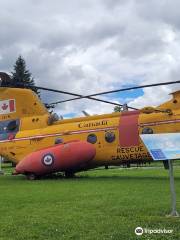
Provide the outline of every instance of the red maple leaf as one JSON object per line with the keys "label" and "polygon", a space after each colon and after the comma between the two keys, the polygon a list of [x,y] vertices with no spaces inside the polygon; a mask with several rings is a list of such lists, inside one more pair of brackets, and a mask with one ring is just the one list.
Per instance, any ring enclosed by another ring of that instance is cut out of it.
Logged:
{"label": "red maple leaf", "polygon": [[2,107],[1,106],[2,110],[6,110],[8,107],[8,105],[4,103]]}

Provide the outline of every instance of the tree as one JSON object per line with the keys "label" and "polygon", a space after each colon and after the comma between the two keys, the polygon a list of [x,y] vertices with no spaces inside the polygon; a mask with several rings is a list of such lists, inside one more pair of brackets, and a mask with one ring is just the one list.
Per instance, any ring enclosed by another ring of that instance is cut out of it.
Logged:
{"label": "tree", "polygon": [[114,108],[114,112],[121,112],[128,111],[128,105],[126,103],[121,106],[115,106]]}
{"label": "tree", "polygon": [[114,108],[114,112],[121,112],[121,107],[119,106],[115,106]]}
{"label": "tree", "polygon": [[35,85],[34,80],[31,73],[26,68],[26,63],[22,56],[19,56],[15,63],[14,67],[14,71],[12,73],[12,77],[11,86],[13,87],[24,88],[28,88],[32,89],[35,93],[39,95],[39,94],[38,90],[34,87]]}
{"label": "tree", "polygon": [[4,72],[0,72],[0,86],[2,87],[6,87],[11,86],[11,78],[8,74]]}

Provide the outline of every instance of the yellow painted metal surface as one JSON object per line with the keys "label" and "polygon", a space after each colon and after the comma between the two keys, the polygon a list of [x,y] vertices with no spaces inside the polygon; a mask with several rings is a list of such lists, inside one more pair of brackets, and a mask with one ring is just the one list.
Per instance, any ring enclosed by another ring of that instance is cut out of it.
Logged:
{"label": "yellow painted metal surface", "polygon": [[[70,119],[57,121],[49,125],[49,118],[51,117],[44,106],[35,94],[29,90],[21,89],[0,88],[0,101],[11,99],[15,99],[16,108],[15,112],[7,114],[0,114],[0,122],[1,122],[19,119],[20,123],[19,130],[14,139],[0,140],[0,154],[17,163],[30,153],[37,150],[50,147],[54,145],[56,140],[60,138],[64,142],[75,140],[87,140],[87,138],[90,134],[94,134],[97,136],[97,140],[94,144],[96,148],[96,155],[89,168],[104,165],[117,165],[135,161],[140,162],[149,161],[152,159],[140,139],[139,140],[139,144],[135,146],[122,147],[119,139],[121,132],[118,130],[121,123],[122,113],[116,113],[92,116]],[[154,112],[150,113],[143,113],[143,111],[139,114],[138,125],[139,135],[145,127],[153,130],[153,133],[157,133],[180,132],[180,91],[173,94],[173,99],[156,108]],[[115,140],[109,144],[104,137],[108,131],[115,134]],[[167,109],[171,109],[171,111],[166,111]]]}

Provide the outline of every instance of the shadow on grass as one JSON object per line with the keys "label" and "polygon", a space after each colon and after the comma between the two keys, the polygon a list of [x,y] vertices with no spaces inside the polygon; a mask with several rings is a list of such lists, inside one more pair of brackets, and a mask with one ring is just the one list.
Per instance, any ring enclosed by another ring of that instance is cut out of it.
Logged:
{"label": "shadow on grass", "polygon": [[[97,180],[120,180],[118,181],[123,180],[149,180],[153,181],[162,180],[166,180],[170,177],[166,176],[154,176],[156,177],[152,176],[79,176],[75,178],[78,179],[85,179],[83,180],[87,179],[91,181],[99,179]],[[176,180],[180,180],[180,177],[175,177]]]}
{"label": "shadow on grass", "polygon": [[[158,181],[156,180],[165,180],[169,179],[169,174],[167,170],[162,176],[160,172],[157,173],[158,175],[157,174],[156,176],[156,172],[149,173],[138,171],[140,172],[132,172],[132,175],[128,174],[130,173],[128,170],[127,175],[125,175],[124,171],[122,175],[120,171],[119,172],[115,171],[116,172],[110,171],[110,172],[106,170],[102,169],[98,168],[100,169],[85,171],[80,173],[76,173],[75,177],[70,178],[66,178],[62,173],[57,173],[41,177],[33,181],[45,181],[60,180],[67,181],[71,180],[72,181],[100,181],[109,181],[114,180],[119,181],[128,180],[132,181],[137,180],[141,181],[144,180]],[[24,175],[13,176],[7,173],[7,176],[6,174],[0,177],[0,181],[7,180],[12,181],[28,181],[32,182],[32,180],[27,180],[25,175],[24,177]],[[179,181],[180,180],[180,176],[175,176],[175,181]]]}
{"label": "shadow on grass", "polygon": [[[105,182],[111,181],[115,181],[113,180],[120,181],[138,181],[136,180],[143,181],[148,181],[155,182],[161,180],[167,180],[169,179],[168,175],[166,176],[87,176],[89,175],[83,176],[76,176],[72,178],[67,178],[61,175],[59,175],[45,176],[35,180],[27,180],[25,176],[21,175],[17,176],[7,176],[7,179],[5,175],[6,180],[13,181],[25,181],[29,182],[44,181],[52,181],[57,180],[67,181],[76,181],[81,182],[86,181],[90,182],[97,181],[107,181]],[[180,177],[175,177],[175,181],[180,181]]]}

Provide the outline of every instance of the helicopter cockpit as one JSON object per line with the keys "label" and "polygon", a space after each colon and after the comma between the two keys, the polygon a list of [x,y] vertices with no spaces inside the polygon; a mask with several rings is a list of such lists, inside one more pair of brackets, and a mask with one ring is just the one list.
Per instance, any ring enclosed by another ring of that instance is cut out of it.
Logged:
{"label": "helicopter cockpit", "polygon": [[9,138],[9,140],[15,137],[15,136],[19,130],[20,123],[19,119],[15,119],[17,120],[8,120],[0,122],[0,141],[4,140],[8,140]]}

